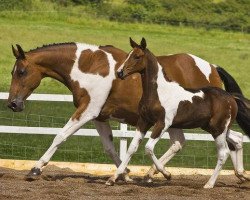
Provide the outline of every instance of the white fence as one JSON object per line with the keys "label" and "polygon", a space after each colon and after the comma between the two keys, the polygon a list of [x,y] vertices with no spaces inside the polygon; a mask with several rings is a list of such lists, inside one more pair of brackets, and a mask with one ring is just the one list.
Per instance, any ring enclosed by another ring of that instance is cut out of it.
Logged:
{"label": "white fence", "polygon": [[[6,126],[0,125],[0,133],[7,133],[30,134],[47,134],[51,135],[56,134],[62,129],[60,128],[35,127],[13,126]],[[129,131],[126,124],[121,124],[120,126],[120,130],[113,130],[113,136],[116,137],[120,138],[120,157],[122,160],[126,153],[127,149],[127,138],[133,137],[134,133],[134,131]],[[72,95],[68,95],[48,94],[33,94],[26,100],[37,101],[49,101],[68,102],[72,102],[73,100]],[[186,140],[212,141],[214,140],[210,134],[188,133],[184,133]],[[98,132],[94,129],[81,129],[74,134],[75,135],[86,136],[99,136]],[[0,99],[5,100],[8,98],[8,93],[0,93]],[[168,133],[166,133],[161,137],[164,139],[169,139],[169,137]],[[250,139],[246,136],[244,136],[244,142],[250,142]],[[147,132],[146,138],[148,138],[151,132]]]}

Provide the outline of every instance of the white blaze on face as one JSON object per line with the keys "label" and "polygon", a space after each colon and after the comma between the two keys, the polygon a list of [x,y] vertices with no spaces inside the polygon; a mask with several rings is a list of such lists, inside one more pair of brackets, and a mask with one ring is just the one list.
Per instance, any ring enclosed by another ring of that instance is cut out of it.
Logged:
{"label": "white blaze on face", "polygon": [[129,54],[125,61],[121,64],[117,71],[118,72],[119,72],[123,69],[124,65],[130,57],[133,52],[133,49]]}
{"label": "white blaze on face", "polygon": [[186,90],[177,83],[175,82],[167,82],[162,71],[162,67],[158,62],[158,68],[157,87],[157,91],[159,99],[160,102],[165,111],[165,123],[166,127],[171,125],[173,120],[176,115],[178,107],[180,102],[184,101],[188,101],[193,104],[193,97],[197,96],[198,97],[203,98],[205,94],[201,91],[197,92],[198,93],[193,93]]}
{"label": "white blaze on face", "polygon": [[13,75],[16,71],[17,67],[17,65],[15,64],[13,72]]}
{"label": "white blaze on face", "polygon": [[[90,102],[87,108],[82,115],[92,115],[94,112],[94,115],[98,115],[101,109],[107,98],[109,93],[112,86],[112,83],[115,78],[115,68],[116,62],[113,57],[112,54],[106,52],[100,49],[96,46],[87,44],[76,43],[77,48],[75,62],[72,68],[70,75],[71,79],[79,83],[80,88],[84,88],[88,93],[90,97]],[[104,52],[107,58],[109,65],[109,73],[108,75],[104,77],[98,74],[94,74],[85,72],[85,73],[80,70],[79,67],[79,59],[81,55],[82,51],[87,50],[89,50],[88,49],[94,52],[95,51],[100,50]]]}
{"label": "white blaze on face", "polygon": [[204,75],[209,82],[210,82],[209,79],[209,77],[211,73],[211,68],[210,64],[206,61],[194,55],[190,54],[187,54],[193,58],[196,64],[196,65]]}

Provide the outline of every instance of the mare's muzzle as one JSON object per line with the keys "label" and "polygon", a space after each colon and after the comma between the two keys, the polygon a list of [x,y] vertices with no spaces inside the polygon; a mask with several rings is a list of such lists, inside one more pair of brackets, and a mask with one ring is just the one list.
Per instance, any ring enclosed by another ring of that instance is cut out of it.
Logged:
{"label": "mare's muzzle", "polygon": [[121,79],[125,79],[123,77],[123,70],[117,72],[117,77]]}
{"label": "mare's muzzle", "polygon": [[24,108],[24,102],[23,101],[18,99],[16,99],[12,100],[12,101],[8,103],[8,107],[14,111],[15,112],[21,112]]}

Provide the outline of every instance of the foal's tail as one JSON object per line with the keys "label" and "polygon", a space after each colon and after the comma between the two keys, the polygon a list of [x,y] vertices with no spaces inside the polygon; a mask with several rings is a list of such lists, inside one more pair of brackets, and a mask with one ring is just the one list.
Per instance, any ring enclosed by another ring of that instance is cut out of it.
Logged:
{"label": "foal's tail", "polygon": [[226,91],[233,95],[237,103],[238,107],[238,111],[236,119],[237,122],[244,132],[250,137],[250,100],[249,100],[246,98],[244,96],[239,86],[233,77],[221,67],[216,67],[217,71],[224,84],[225,88]]}

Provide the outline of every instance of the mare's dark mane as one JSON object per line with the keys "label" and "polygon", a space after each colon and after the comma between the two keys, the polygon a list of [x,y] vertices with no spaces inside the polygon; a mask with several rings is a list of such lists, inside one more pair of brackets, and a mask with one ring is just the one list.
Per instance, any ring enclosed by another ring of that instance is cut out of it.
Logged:
{"label": "mare's dark mane", "polygon": [[34,49],[29,50],[28,52],[37,52],[46,50],[54,47],[58,47],[59,45],[59,47],[65,45],[74,45],[77,43],[73,42],[67,42],[63,43],[56,43],[43,45],[42,47],[38,47]]}

